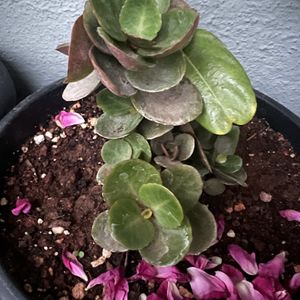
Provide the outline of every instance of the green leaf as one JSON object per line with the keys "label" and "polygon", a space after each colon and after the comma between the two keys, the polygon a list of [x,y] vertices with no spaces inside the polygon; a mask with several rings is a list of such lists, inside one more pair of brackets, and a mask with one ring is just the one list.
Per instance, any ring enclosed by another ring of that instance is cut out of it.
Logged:
{"label": "green leaf", "polygon": [[221,181],[222,182],[227,185],[236,185],[236,184],[246,187],[248,186],[246,183],[247,178],[247,174],[244,169],[245,168],[242,168],[238,171],[234,173],[226,173],[222,171],[217,168],[214,168],[213,171],[216,177],[220,179]]}
{"label": "green leaf", "polygon": [[90,0],[91,5],[94,13],[99,23],[104,30],[111,36],[118,41],[124,42],[127,39],[125,34],[122,31],[120,26],[119,19],[120,12],[125,0]]}
{"label": "green leaf", "polygon": [[141,249],[147,246],[153,240],[154,236],[154,228],[153,224],[142,216],[141,211],[139,207],[135,201],[123,195],[119,200],[114,203],[110,209],[109,214],[109,221],[112,231],[113,235],[116,239],[118,241],[130,250],[134,250]]}
{"label": "green leaf", "polygon": [[158,156],[154,158],[154,162],[159,166],[165,168],[170,168],[179,164],[181,164],[181,162],[179,161],[173,160],[170,158],[166,156]]}
{"label": "green leaf", "polygon": [[226,173],[233,173],[237,172],[241,169],[243,165],[243,161],[242,158],[236,155],[228,155],[227,158],[226,162],[222,164],[220,163],[216,163],[216,168],[217,168],[223,172]]}
{"label": "green leaf", "polygon": [[160,13],[163,14],[168,11],[170,4],[170,0],[156,0]]}
{"label": "green leaf", "polygon": [[215,134],[222,135],[228,133],[231,129],[233,123],[240,125],[244,125],[252,119],[256,111],[256,100],[255,95],[248,77],[240,64],[218,39],[212,34],[202,29],[198,29],[192,41],[184,50],[187,63],[187,69],[186,76],[197,88],[203,97],[204,105],[204,113],[196,120],[206,129]]}
{"label": "green leaf", "polygon": [[126,72],[126,76],[131,85],[137,89],[143,91],[151,93],[155,93],[165,91],[179,84],[179,83],[183,78],[186,68],[186,63],[183,56],[182,52],[178,52],[169,56],[157,59],[155,67],[149,68],[145,68],[137,72],[129,71]]}
{"label": "green leaf", "polygon": [[103,146],[101,150],[101,154],[102,158],[105,163],[113,165],[125,160],[131,159],[133,151],[129,143],[122,139],[118,139],[116,140],[111,140],[106,142]]}
{"label": "green leaf", "polygon": [[177,198],[180,202],[185,213],[190,210],[197,204],[202,193],[203,185],[202,179],[198,171],[194,167],[187,165],[181,164],[177,164],[176,166],[170,167],[162,172],[161,175],[163,183],[170,191],[172,191]]}
{"label": "green leaf", "polygon": [[63,93],[62,98],[66,101],[77,101],[82,99],[88,96],[95,90],[100,86],[100,79],[97,74],[96,71],[94,71],[91,73],[86,77],[81,80],[74,82],[68,83]]}
{"label": "green leaf", "polygon": [[92,46],[92,43],[87,35],[83,25],[83,18],[81,15],[76,21],[73,27],[72,32],[71,41],[69,51],[68,71],[67,82],[75,82],[83,79],[89,75],[93,71],[93,67],[88,56],[89,51]]}
{"label": "green leaf", "polygon": [[105,178],[110,174],[113,168],[113,166],[108,164],[105,164],[101,166],[97,173],[96,178],[96,179],[99,184],[103,185],[104,183]]}
{"label": "green leaf", "polygon": [[111,227],[110,227],[108,219],[108,211],[104,211],[99,215],[97,217],[93,222],[92,231],[91,235],[95,242],[97,244],[104,249],[105,249],[112,252],[124,252],[128,250],[121,244],[112,237]]}
{"label": "green leaf", "polygon": [[193,238],[192,243],[190,247],[189,253],[192,254],[197,255],[203,252],[209,248],[213,244],[217,237],[217,225],[214,217],[206,205],[198,203],[188,214],[189,221],[192,227]]}
{"label": "green leaf", "polygon": [[170,9],[175,8],[190,8],[190,7],[185,0],[171,0]]}
{"label": "green leaf", "polygon": [[87,1],[85,5],[85,6],[83,14],[83,24],[87,34],[88,35],[90,39],[97,48],[104,53],[109,54],[111,54],[110,50],[109,50],[104,41],[97,33],[97,29],[99,26],[98,22],[95,16],[94,15],[92,8],[89,1]]}
{"label": "green leaf", "polygon": [[96,99],[97,104],[103,111],[105,113],[112,116],[118,116],[127,114],[136,111],[133,106],[129,97],[121,97],[116,95],[112,93],[107,89],[103,89],[97,94]]}
{"label": "green leaf", "polygon": [[167,229],[156,226],[156,231],[154,239],[149,246],[145,248],[140,250],[142,257],[148,262],[154,265],[159,266],[171,266],[175,265],[183,259],[188,252],[190,245],[192,241],[192,230],[189,221],[186,217],[182,222],[181,226],[175,229]]}
{"label": "green leaf", "polygon": [[98,119],[95,128],[95,132],[101,136],[108,139],[117,139],[125,137],[131,133],[139,124],[142,120],[142,116],[138,113],[133,111],[133,112],[127,114],[117,115],[110,115],[106,113],[102,114]]}
{"label": "green leaf", "polygon": [[184,48],[190,42],[197,27],[199,22],[199,15],[195,10],[187,8],[184,9],[180,8],[176,8],[167,12],[163,17],[162,24],[162,28],[158,36],[154,41],[154,43],[150,49],[139,49],[138,52],[140,55],[148,57],[159,57],[169,55],[179,50]]}
{"label": "green leaf", "polygon": [[173,129],[174,127],[170,125],[164,125],[153,122],[146,119],[144,119],[141,123],[138,128],[138,131],[148,140],[152,140],[156,138],[160,137]]}
{"label": "green leaf", "polygon": [[125,139],[130,145],[132,149],[132,156],[131,158],[135,159],[140,158],[145,161],[150,162],[152,157],[152,154],[150,146],[146,139],[141,135],[137,133],[133,132],[128,136]]}
{"label": "green leaf", "polygon": [[161,180],[159,172],[150,164],[144,161],[137,159],[132,159],[127,161],[121,162],[114,166],[113,170],[110,174],[105,180],[103,190],[103,194],[104,198],[109,205],[112,205],[117,200],[125,198],[138,199],[138,193],[141,186],[147,183],[154,183],[161,184]]}
{"label": "green leaf", "polygon": [[201,97],[197,90],[189,81],[185,80],[178,85],[166,91],[158,93],[151,93],[139,92],[132,98],[132,102],[135,107],[146,119],[164,125],[168,125],[177,126],[185,124],[197,118],[201,114],[203,105]]}
{"label": "green leaf", "polygon": [[215,151],[218,154],[232,155],[235,153],[238,143],[240,134],[240,130],[238,126],[233,126],[229,133],[226,133],[228,134],[222,136],[218,136],[216,140],[214,145]]}
{"label": "green leaf", "polygon": [[121,27],[123,32],[132,37],[146,40],[150,41],[154,39],[159,31],[161,27],[162,23],[161,16],[156,0],[126,0],[120,14],[120,21]]}
{"label": "green leaf", "polygon": [[135,95],[136,91],[127,80],[125,74],[125,70],[118,62],[114,57],[105,54],[100,52],[95,46],[90,51],[89,56],[96,71],[103,84],[113,93],[119,96],[130,96]]}
{"label": "green leaf", "polygon": [[163,146],[164,148],[168,143],[173,141],[174,139],[173,133],[170,131],[165,134],[159,137],[152,140],[151,141],[150,143],[152,151],[157,155],[161,155],[165,154],[163,150]]}
{"label": "green leaf", "polygon": [[111,53],[125,69],[129,70],[136,71],[144,67],[152,67],[155,65],[152,63],[148,62],[138,55],[129,47],[124,43],[114,41],[109,35],[105,33],[105,32],[102,28],[98,27],[97,31],[99,36],[104,40],[107,46]]}
{"label": "green leaf", "polygon": [[184,161],[190,158],[192,155],[194,151],[195,147],[195,140],[193,136],[192,135],[183,133],[184,134],[179,134],[176,136],[174,141],[177,146],[178,144],[179,150],[179,152],[177,158],[180,161]]}
{"label": "green leaf", "polygon": [[180,203],[173,193],[163,186],[159,184],[153,183],[149,183],[141,186],[139,193],[139,201],[146,207],[151,209],[156,220],[159,226],[170,229],[174,229],[181,225],[184,217],[183,211]]}
{"label": "green leaf", "polygon": [[204,187],[204,191],[209,195],[213,196],[217,196],[223,194],[226,188],[225,186],[219,179],[215,178],[212,178],[206,181],[205,180]]}
{"label": "green leaf", "polygon": [[193,122],[193,126],[194,132],[196,136],[200,142],[203,149],[206,150],[211,150],[214,146],[217,136],[213,134],[204,128],[197,122]]}

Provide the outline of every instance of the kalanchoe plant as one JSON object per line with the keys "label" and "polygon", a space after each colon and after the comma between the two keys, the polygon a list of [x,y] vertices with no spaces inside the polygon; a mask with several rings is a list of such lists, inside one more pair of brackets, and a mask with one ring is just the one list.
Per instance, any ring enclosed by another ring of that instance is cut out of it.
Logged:
{"label": "kalanchoe plant", "polygon": [[67,86],[63,94],[65,101],[77,101],[97,91],[101,82],[105,87],[96,96],[97,104],[103,111],[95,127],[96,133],[109,140],[104,145],[101,152],[104,163],[96,178],[103,187],[103,196],[108,208],[97,217],[93,224],[92,235],[96,243],[106,249],[116,252],[138,250],[145,260],[155,265],[174,265],[188,254],[200,254],[216,242],[217,228],[214,217],[207,207],[199,202],[203,190],[212,195],[217,195],[225,191],[225,185],[238,184],[245,186],[246,174],[242,166],[242,159],[235,154],[239,137],[239,125],[243,125],[251,120],[256,110],[256,99],[249,80],[241,65],[217,38],[211,32],[198,28],[199,14],[182,0],[91,0],[86,3],[83,14],[74,24],[71,43],[59,46],[58,50],[69,55]]}

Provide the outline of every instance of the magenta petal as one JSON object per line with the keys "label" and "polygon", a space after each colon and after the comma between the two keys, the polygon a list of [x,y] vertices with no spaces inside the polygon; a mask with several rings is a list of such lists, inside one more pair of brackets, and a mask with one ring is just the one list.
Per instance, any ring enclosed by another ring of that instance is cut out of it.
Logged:
{"label": "magenta petal", "polygon": [[162,282],[157,292],[157,296],[161,298],[161,299],[174,300],[183,300],[183,298],[180,294],[178,289],[174,281],[172,281],[166,280]]}
{"label": "magenta petal", "polygon": [[256,261],[256,257],[255,253],[250,254],[246,251],[237,245],[233,244],[232,244],[228,246],[228,248],[229,252],[232,257],[240,266],[243,271],[250,275],[256,275],[258,271],[258,267]]}
{"label": "magenta petal", "polygon": [[85,121],[83,117],[79,114],[74,112],[70,112],[62,111],[56,116],[55,117],[55,121],[57,125],[63,129],[74,125],[77,125],[85,123]]}
{"label": "magenta petal", "polygon": [[300,222],[300,212],[295,210],[290,209],[284,210],[279,211],[280,216],[288,220],[289,221],[295,221]]}
{"label": "magenta petal", "polygon": [[243,280],[244,278],[243,274],[237,269],[236,268],[232,266],[227,264],[223,264],[221,268],[221,271],[225,273],[232,281],[235,284]]}
{"label": "magenta petal", "polygon": [[21,213],[28,214],[30,211],[32,206],[28,199],[17,199],[16,202],[16,207],[13,209],[11,211],[14,216],[17,216],[21,214]]}
{"label": "magenta petal", "polygon": [[275,285],[275,279],[270,277],[267,277],[257,276],[252,282],[255,289],[261,293],[267,299],[272,300],[274,297],[274,293],[276,292]]}
{"label": "magenta petal", "polygon": [[225,229],[225,222],[224,217],[223,215],[219,215],[216,219],[217,225],[217,239],[220,240],[221,240],[222,237]]}
{"label": "magenta petal", "polygon": [[228,276],[228,275],[220,271],[216,271],[216,272],[215,276],[219,278],[225,285],[230,295],[231,296],[228,296],[227,300],[239,300],[236,289],[232,281]]}
{"label": "magenta petal", "polygon": [[222,258],[217,256],[213,256],[208,258],[208,262],[205,268],[206,270],[213,269],[222,264]]}
{"label": "magenta petal", "polygon": [[285,252],[281,252],[280,254],[276,255],[273,259],[268,262],[264,264],[263,263],[259,264],[259,270],[258,272],[260,276],[267,277],[271,277],[275,279],[279,279],[279,278],[284,272],[284,265],[286,256]]}
{"label": "magenta petal", "polygon": [[64,250],[62,254],[62,259],[63,263],[68,270],[74,275],[82,279],[87,282],[88,280],[88,278],[83,269],[83,267],[81,263],[77,260],[76,256],[66,250]]}
{"label": "magenta petal", "polygon": [[154,279],[157,274],[157,271],[155,267],[148,263],[143,260],[138,264],[138,265],[136,269],[136,274],[129,278],[129,281],[143,280],[146,281]]}
{"label": "magenta petal", "polygon": [[120,276],[120,270],[117,268],[113,269],[101,274],[97,277],[90,281],[86,289],[88,290],[92,288],[97,285],[104,284],[105,284],[111,281],[113,282],[115,278],[118,280]]}
{"label": "magenta petal", "polygon": [[209,260],[203,255],[196,256],[190,255],[188,256],[186,256],[185,259],[186,260],[194,267],[198,268],[202,270],[204,270],[209,262]]}
{"label": "magenta petal", "polygon": [[291,300],[291,297],[289,293],[285,290],[283,290],[275,292],[275,298],[273,299],[278,300]]}
{"label": "magenta petal", "polygon": [[177,267],[173,266],[169,267],[156,267],[157,274],[155,275],[156,279],[165,279],[177,281],[183,283],[188,281],[188,276],[179,271]]}
{"label": "magenta petal", "polygon": [[187,269],[188,272],[191,278],[190,284],[194,295],[198,300],[208,300],[225,298],[229,295],[226,287],[224,283],[217,277],[210,275],[203,270],[196,268],[192,267]]}
{"label": "magenta petal", "polygon": [[127,280],[124,277],[122,280],[121,278],[119,282],[118,282],[116,291],[115,296],[115,300],[126,300],[128,299],[129,287]]}
{"label": "magenta petal", "polygon": [[289,288],[290,286],[291,290],[296,291],[299,287],[300,289],[300,273],[296,273],[296,275],[295,273],[289,283]]}
{"label": "magenta petal", "polygon": [[258,291],[254,288],[253,284],[245,280],[242,280],[242,281],[236,284],[236,286],[237,292],[241,300],[266,300],[266,298]]}

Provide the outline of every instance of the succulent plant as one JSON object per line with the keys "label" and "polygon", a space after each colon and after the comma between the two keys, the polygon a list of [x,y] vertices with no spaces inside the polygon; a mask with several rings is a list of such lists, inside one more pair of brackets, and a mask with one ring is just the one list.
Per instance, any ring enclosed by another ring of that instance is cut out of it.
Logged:
{"label": "succulent plant", "polygon": [[[225,191],[225,185],[238,184],[245,186],[246,174],[242,166],[242,159],[235,154],[239,137],[239,125],[243,125],[251,120],[256,110],[256,99],[250,82],[243,68],[217,37],[203,29],[197,29],[200,15],[182,0],[88,0],[85,6],[83,15],[78,18],[74,25],[70,44],[59,45],[58,50],[69,56],[67,83],[63,96],[66,101],[76,101],[96,92],[97,105],[103,110],[95,127],[95,133],[109,140],[104,145],[101,152],[104,163],[97,175],[98,182],[103,185],[103,193],[108,209],[97,217],[93,226],[92,235],[96,243],[109,250],[115,251],[138,250],[147,261],[156,265],[174,265],[188,253],[200,253],[210,247],[216,239],[216,222],[208,208],[199,202],[203,190],[212,195],[217,195]],[[106,87],[99,91],[100,83]]]}

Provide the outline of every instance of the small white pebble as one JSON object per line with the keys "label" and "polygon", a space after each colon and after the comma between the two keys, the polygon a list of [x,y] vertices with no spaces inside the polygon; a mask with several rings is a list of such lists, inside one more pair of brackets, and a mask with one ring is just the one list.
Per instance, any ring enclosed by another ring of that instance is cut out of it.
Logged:
{"label": "small white pebble", "polygon": [[51,235],[54,233],[51,231],[49,231],[48,234]]}
{"label": "small white pebble", "polygon": [[248,156],[250,157],[254,157],[256,155],[252,153],[249,153]]}
{"label": "small white pebble", "polygon": [[98,136],[96,135],[94,135],[92,139],[95,140],[96,140]]}
{"label": "small white pebble", "polygon": [[45,138],[43,134],[38,135],[34,136],[34,138],[33,138],[36,145],[38,145],[45,141]]}
{"label": "small white pebble", "polygon": [[297,156],[293,153],[291,154],[290,155],[291,158],[295,158]]}
{"label": "small white pebble", "polygon": [[110,258],[112,254],[112,252],[105,249],[103,249],[102,252],[102,256],[106,258]]}
{"label": "small white pebble", "polygon": [[38,208],[37,206],[36,211],[41,212],[41,208],[39,206]]}
{"label": "small white pebble", "polygon": [[262,201],[266,203],[268,203],[272,201],[272,195],[263,191],[262,191],[259,196],[261,201]]}
{"label": "small white pebble", "polygon": [[39,246],[36,244],[34,244],[34,247],[37,248]]}
{"label": "small white pebble", "polygon": [[64,233],[64,229],[65,230],[63,227],[59,226],[55,227],[54,227],[51,229],[54,234],[57,235]]}
{"label": "small white pebble", "polygon": [[23,153],[27,153],[28,151],[28,147],[23,146],[22,148],[21,146],[21,149]]}
{"label": "small white pebble", "polygon": [[44,246],[44,250],[47,251],[48,249],[48,247],[46,246]]}
{"label": "small white pebble", "polygon": [[45,133],[45,137],[51,140],[53,138],[53,134],[49,131],[48,131]]}
{"label": "small white pebble", "polygon": [[54,145],[51,147],[56,149],[58,146],[56,145]]}
{"label": "small white pebble", "polygon": [[2,199],[1,197],[0,204],[2,206],[6,206],[8,204],[8,200],[4,197]]}
{"label": "small white pebble", "polygon": [[25,235],[28,235],[28,232],[24,232]]}
{"label": "small white pebble", "polygon": [[62,132],[60,135],[61,138],[66,138],[67,137],[65,133],[66,132]]}
{"label": "small white pebble", "polygon": [[283,240],[281,243],[283,245],[287,244],[285,243],[287,242]]}
{"label": "small white pebble", "polygon": [[54,256],[58,256],[59,254],[60,253],[56,252],[55,251]]}
{"label": "small white pebble", "polygon": [[232,230],[230,230],[227,232],[227,236],[231,238],[235,238],[236,235],[234,231]]}
{"label": "small white pebble", "polygon": [[51,139],[52,144],[53,143],[57,143],[59,141],[59,137],[58,136]]}
{"label": "small white pebble", "polygon": [[83,158],[81,157],[78,158],[79,161],[83,161]]}
{"label": "small white pebble", "polygon": [[54,162],[56,162],[58,160],[54,158],[53,161]]}
{"label": "small white pebble", "polygon": [[67,230],[65,230],[63,231],[64,235],[70,235],[70,232]]}
{"label": "small white pebble", "polygon": [[39,225],[43,224],[44,221],[40,218],[37,220],[37,222]]}
{"label": "small white pebble", "polygon": [[86,129],[88,125],[85,123],[80,125],[82,129]]}
{"label": "small white pebble", "polygon": [[41,179],[43,179],[47,176],[44,172],[42,175],[41,173]]}

